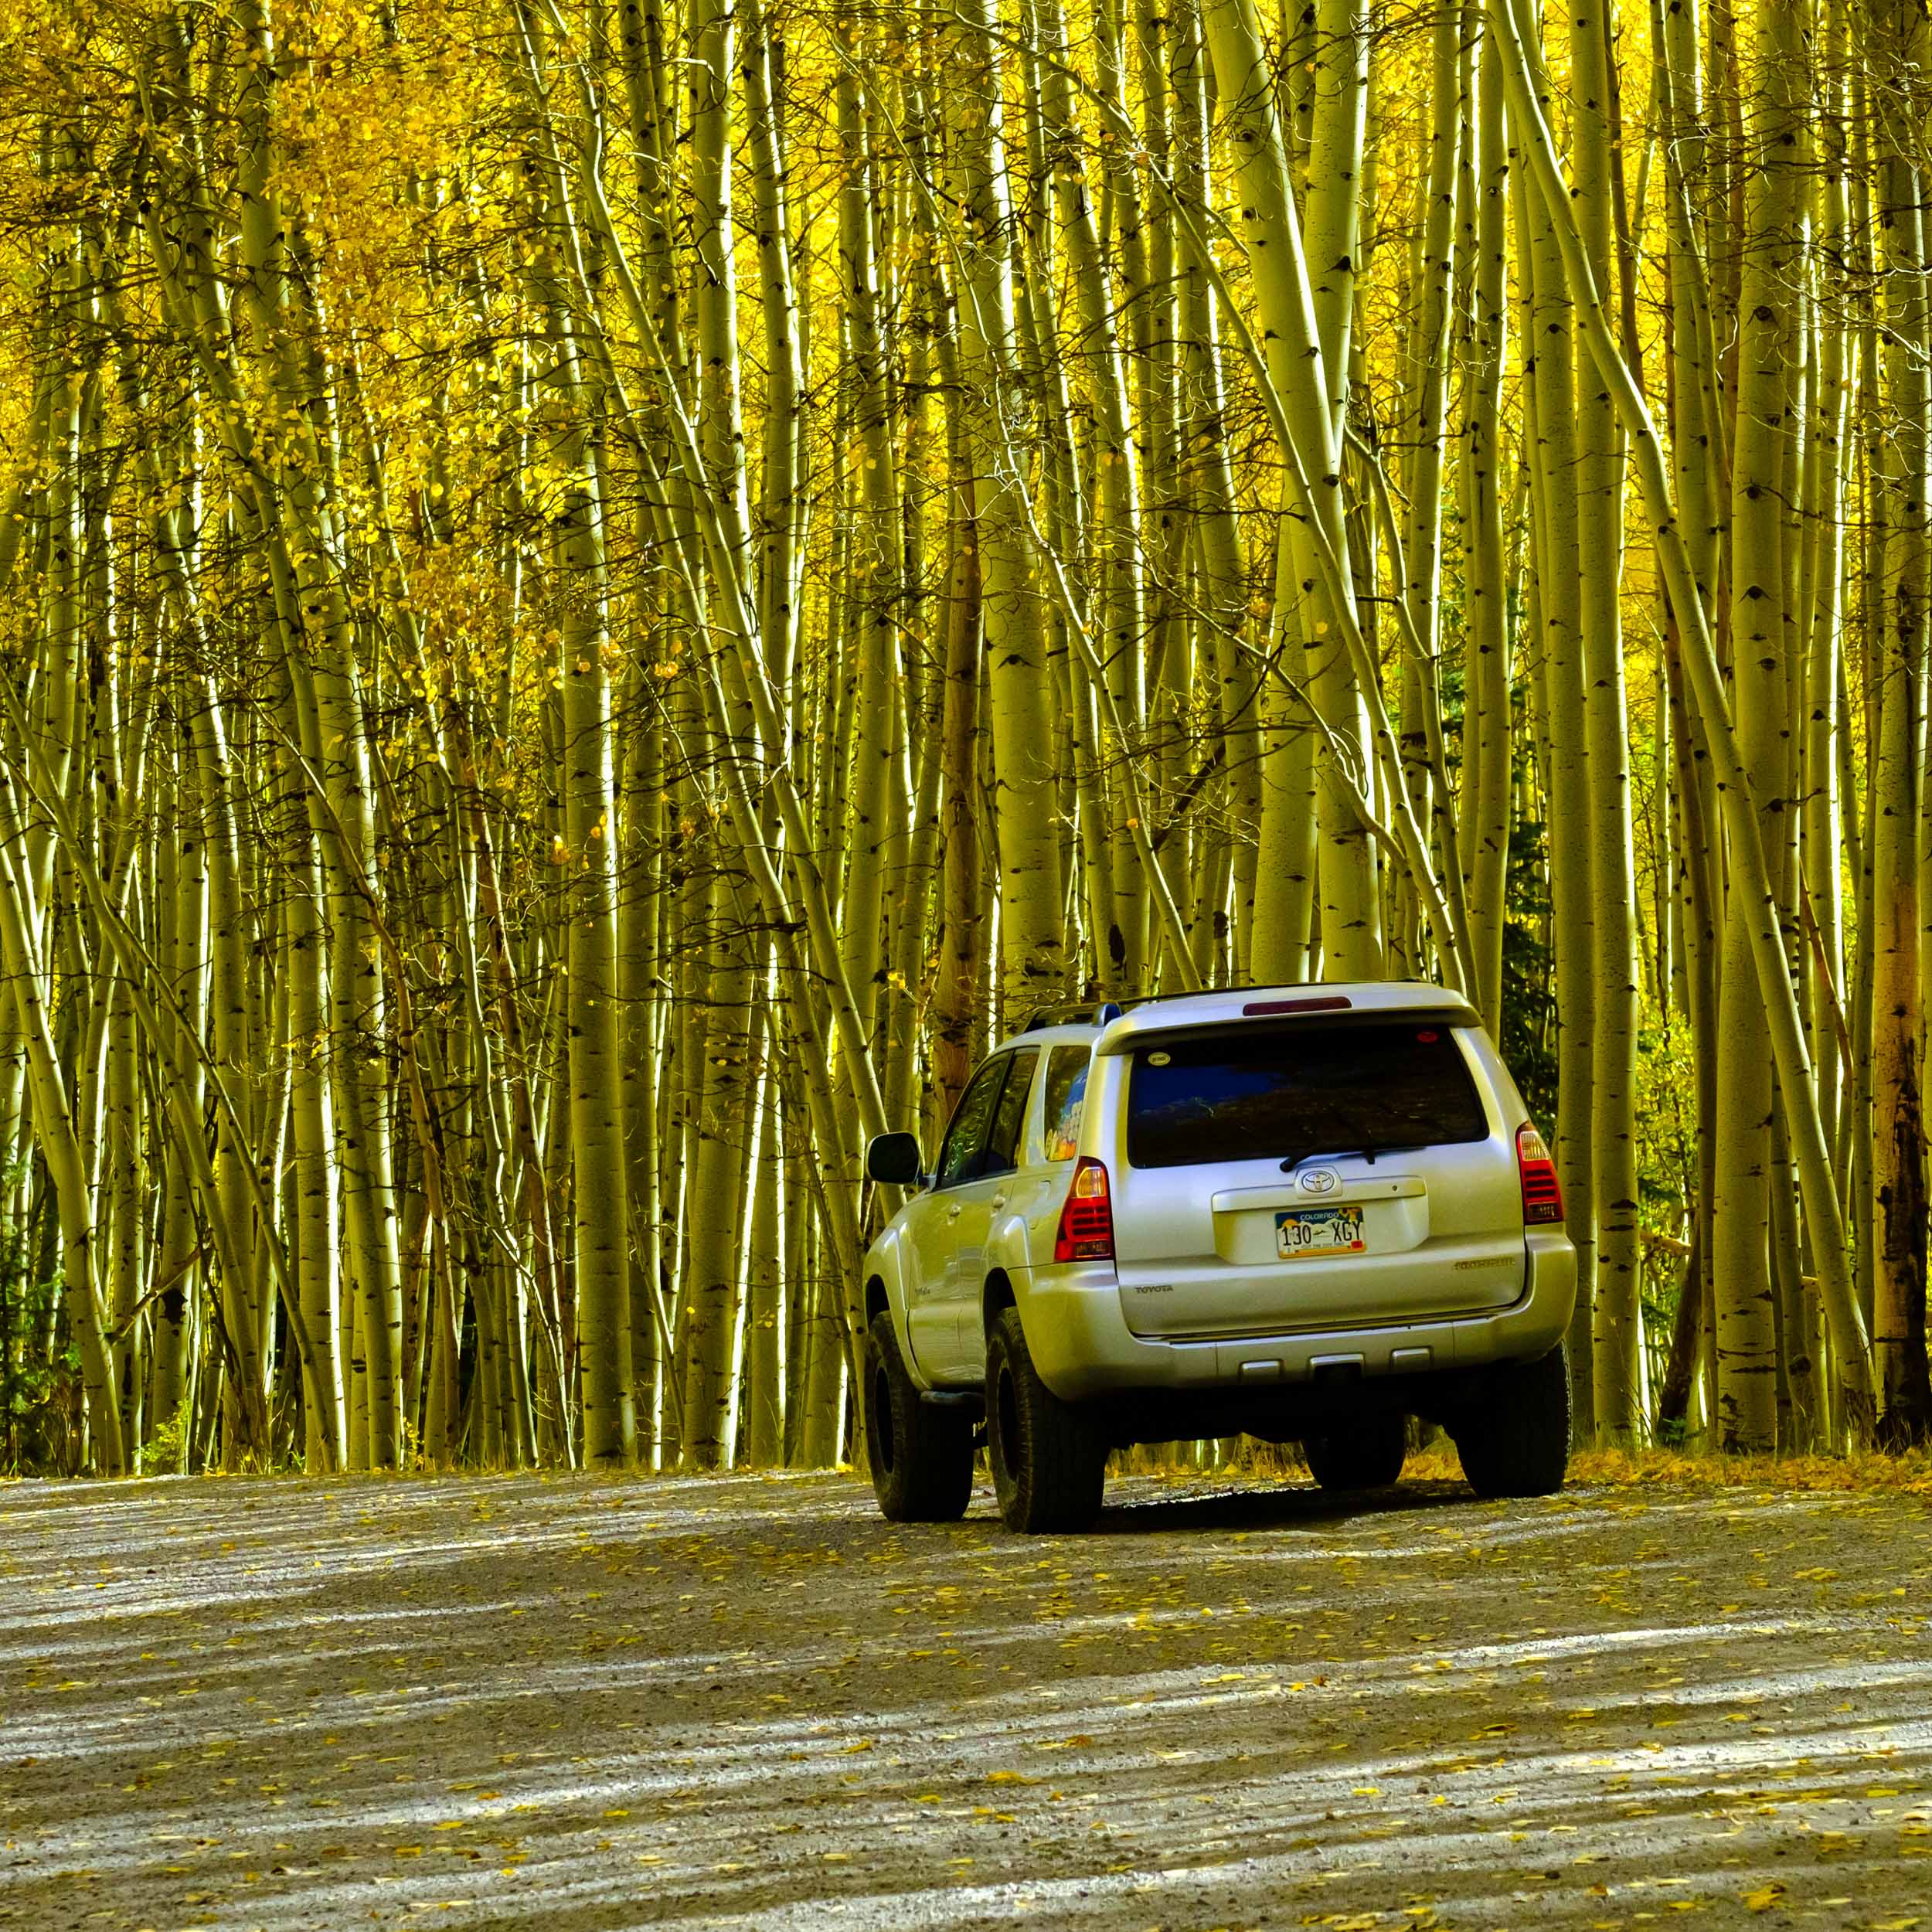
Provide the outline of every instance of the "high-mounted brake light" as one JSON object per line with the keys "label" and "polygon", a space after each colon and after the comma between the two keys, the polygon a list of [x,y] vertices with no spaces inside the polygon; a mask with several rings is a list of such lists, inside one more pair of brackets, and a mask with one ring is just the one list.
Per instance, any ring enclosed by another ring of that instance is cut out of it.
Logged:
{"label": "high-mounted brake light", "polygon": [[1242,1008],[1244,1017],[1345,1010],[1352,1008],[1352,1001],[1346,996],[1331,995],[1248,1002]]}
{"label": "high-mounted brake light", "polygon": [[1108,1175],[1104,1165],[1091,1156],[1081,1156],[1076,1164],[1070,1189],[1060,1218],[1053,1252],[1056,1263],[1111,1260],[1114,1253]]}
{"label": "high-mounted brake light", "polygon": [[1538,1129],[1527,1122],[1518,1130],[1516,1145],[1524,1220],[1526,1224],[1544,1224],[1562,1222],[1565,1215],[1560,1179],[1553,1159]]}

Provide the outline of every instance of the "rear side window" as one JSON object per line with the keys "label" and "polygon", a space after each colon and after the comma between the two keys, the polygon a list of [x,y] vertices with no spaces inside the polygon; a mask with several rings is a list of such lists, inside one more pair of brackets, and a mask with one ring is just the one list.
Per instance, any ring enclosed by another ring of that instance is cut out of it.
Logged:
{"label": "rear side window", "polygon": [[1131,1166],[1147,1168],[1269,1158],[1290,1163],[1316,1155],[1467,1142],[1483,1140],[1489,1132],[1480,1098],[1451,1027],[1408,1021],[1225,1031],[1151,1043],[1134,1053],[1128,1087],[1128,1155]]}
{"label": "rear side window", "polygon": [[1054,1047],[1049,1053],[1043,1099],[1044,1158],[1049,1162],[1071,1158],[1076,1152],[1091,1059],[1090,1048],[1079,1045]]}

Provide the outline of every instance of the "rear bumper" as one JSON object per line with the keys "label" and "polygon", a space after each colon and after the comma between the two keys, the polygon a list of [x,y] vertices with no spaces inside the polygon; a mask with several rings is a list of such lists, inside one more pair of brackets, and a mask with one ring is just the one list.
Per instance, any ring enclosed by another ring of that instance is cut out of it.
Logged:
{"label": "rear bumper", "polygon": [[1170,1341],[1136,1336],[1126,1327],[1115,1274],[1109,1266],[1015,1270],[1014,1284],[1030,1352],[1043,1381],[1064,1400],[1082,1400],[1144,1392],[1191,1395],[1219,1391],[1260,1398],[1302,1386],[1364,1383],[1387,1377],[1432,1376],[1503,1362],[1535,1360],[1555,1346],[1567,1329],[1576,1293],[1575,1250],[1560,1229],[1526,1230],[1526,1288],[1522,1298],[1506,1308],[1474,1314],[1284,1334]]}

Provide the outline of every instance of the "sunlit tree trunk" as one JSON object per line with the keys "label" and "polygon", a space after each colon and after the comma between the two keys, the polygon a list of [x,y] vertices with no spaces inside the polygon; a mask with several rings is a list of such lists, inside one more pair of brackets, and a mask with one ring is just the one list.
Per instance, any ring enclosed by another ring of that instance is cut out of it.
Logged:
{"label": "sunlit tree trunk", "polygon": [[1027,508],[1006,451],[1026,407],[1016,369],[1012,251],[1014,227],[1001,104],[1004,63],[988,0],[964,0],[951,87],[958,106],[957,141],[965,203],[960,299],[962,379],[971,458],[999,847],[1001,979],[1010,1023],[1019,1023],[1030,1004],[1056,993],[1063,980],[1060,858],[1053,828],[1055,736],[1039,728],[1050,713],[1041,600],[1032,578]]}
{"label": "sunlit tree trunk", "polygon": [[[1368,91],[1369,22],[1354,0],[1317,0],[1311,132],[1306,196],[1306,262],[1318,354],[1312,373],[1324,386],[1327,417],[1323,446],[1339,454],[1349,410],[1348,381],[1355,316]],[[1347,796],[1345,778],[1331,757],[1318,759],[1317,889],[1319,895],[1324,978],[1376,979],[1383,971],[1379,859],[1376,845]],[[1355,665],[1339,635],[1340,621],[1303,590],[1308,676],[1316,710],[1339,743],[1358,757],[1374,798],[1370,730]],[[1296,582],[1304,587],[1315,574],[1295,529]],[[1325,469],[1322,481],[1339,504],[1339,478]]]}
{"label": "sunlit tree trunk", "polygon": [[[1786,673],[1791,615],[1786,604],[1784,501],[1792,483],[1790,421],[1798,338],[1795,143],[1800,138],[1795,22],[1789,11],[1773,9],[1764,17],[1763,42],[1755,48],[1748,133],[1760,165],[1749,173],[1738,360],[1739,386],[1730,507],[1733,701],[1740,753],[1750,770],[1767,854],[1774,853],[1787,801],[1783,761],[1790,728]],[[1726,1447],[1757,1451],[1776,1446],[1778,1361],[1770,1250],[1773,1070],[1764,1033],[1764,998],[1753,969],[1751,925],[1760,910],[1735,889],[1726,900],[1720,988],[1715,1266],[1720,1436]]]}
{"label": "sunlit tree trunk", "polygon": [[1492,41],[1481,29],[1479,9],[1471,6],[1464,21],[1481,44],[1475,113],[1469,132],[1475,151],[1470,177],[1478,206],[1463,219],[1473,230],[1472,304],[1464,366],[1463,505],[1464,581],[1466,603],[1464,664],[1464,724],[1460,814],[1478,1006],[1493,1031],[1502,1023],[1503,949],[1511,809],[1511,665],[1504,521],[1502,390],[1508,339],[1506,288],[1509,161],[1502,73]]}
{"label": "sunlit tree trunk", "polygon": [[[1590,856],[1587,897],[1593,988],[1588,1017],[1590,1183],[1597,1214],[1594,1267],[1594,1417],[1599,1432],[1618,1442],[1637,1440],[1645,1420],[1636,1107],[1638,1015],[1635,887],[1628,733],[1620,604],[1624,522],[1622,438],[1607,389],[1579,342],[1576,370],[1580,607]],[[1569,15],[1576,216],[1600,288],[1610,289],[1615,193],[1611,30],[1607,6],[1593,3],[1573,9]]]}
{"label": "sunlit tree trunk", "polygon": [[[1925,731],[1926,625],[1932,604],[1932,543],[1927,533],[1928,434],[1932,428],[1923,173],[1913,165],[1908,144],[1912,117],[1895,100],[1876,115],[1885,253],[1885,379],[1896,427],[1882,447],[1876,487],[1883,495],[1885,536],[1876,733],[1871,765],[1874,827],[1870,913],[1873,927],[1872,1221],[1876,1265],[1873,1321],[1880,1440],[1892,1447],[1922,1443],[1932,1434],[1932,1387],[1928,1387],[1926,1326],[1927,1219],[1923,1082],[1924,1000],[1920,950]],[[1916,94],[1910,63],[1927,44],[1921,21],[1903,5],[1892,15],[1898,66],[1893,85]]]}
{"label": "sunlit tree trunk", "polygon": [[[1555,225],[1526,175],[1519,190],[1518,233],[1529,237],[1519,270],[1531,291],[1525,350],[1533,394],[1532,523],[1536,533],[1542,682],[1549,728],[1548,849],[1555,962],[1559,1090],[1556,1134],[1568,1232],[1578,1255],[1578,1296],[1570,1334],[1574,1430],[1581,1440],[1595,1434],[1594,1360],[1597,1216],[1594,1176],[1593,1001],[1596,989],[1590,899],[1590,802],[1587,775],[1581,577],[1576,563],[1583,542],[1576,480],[1580,461],[1575,404],[1573,317]],[[1548,86],[1540,63],[1535,71],[1539,90]]]}

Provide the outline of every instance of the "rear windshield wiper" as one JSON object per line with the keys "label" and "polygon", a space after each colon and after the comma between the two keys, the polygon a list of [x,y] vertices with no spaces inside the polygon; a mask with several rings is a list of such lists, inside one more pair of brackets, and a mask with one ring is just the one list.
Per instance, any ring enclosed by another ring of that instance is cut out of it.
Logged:
{"label": "rear windshield wiper", "polygon": [[1284,1158],[1280,1163],[1282,1172],[1291,1172],[1308,1160],[1319,1155],[1324,1158],[1338,1158],[1349,1155],[1358,1155],[1370,1165],[1374,1165],[1377,1155],[1408,1150],[1423,1144],[1414,1141],[1399,1142],[1371,1140],[1352,1145],[1311,1148]]}

